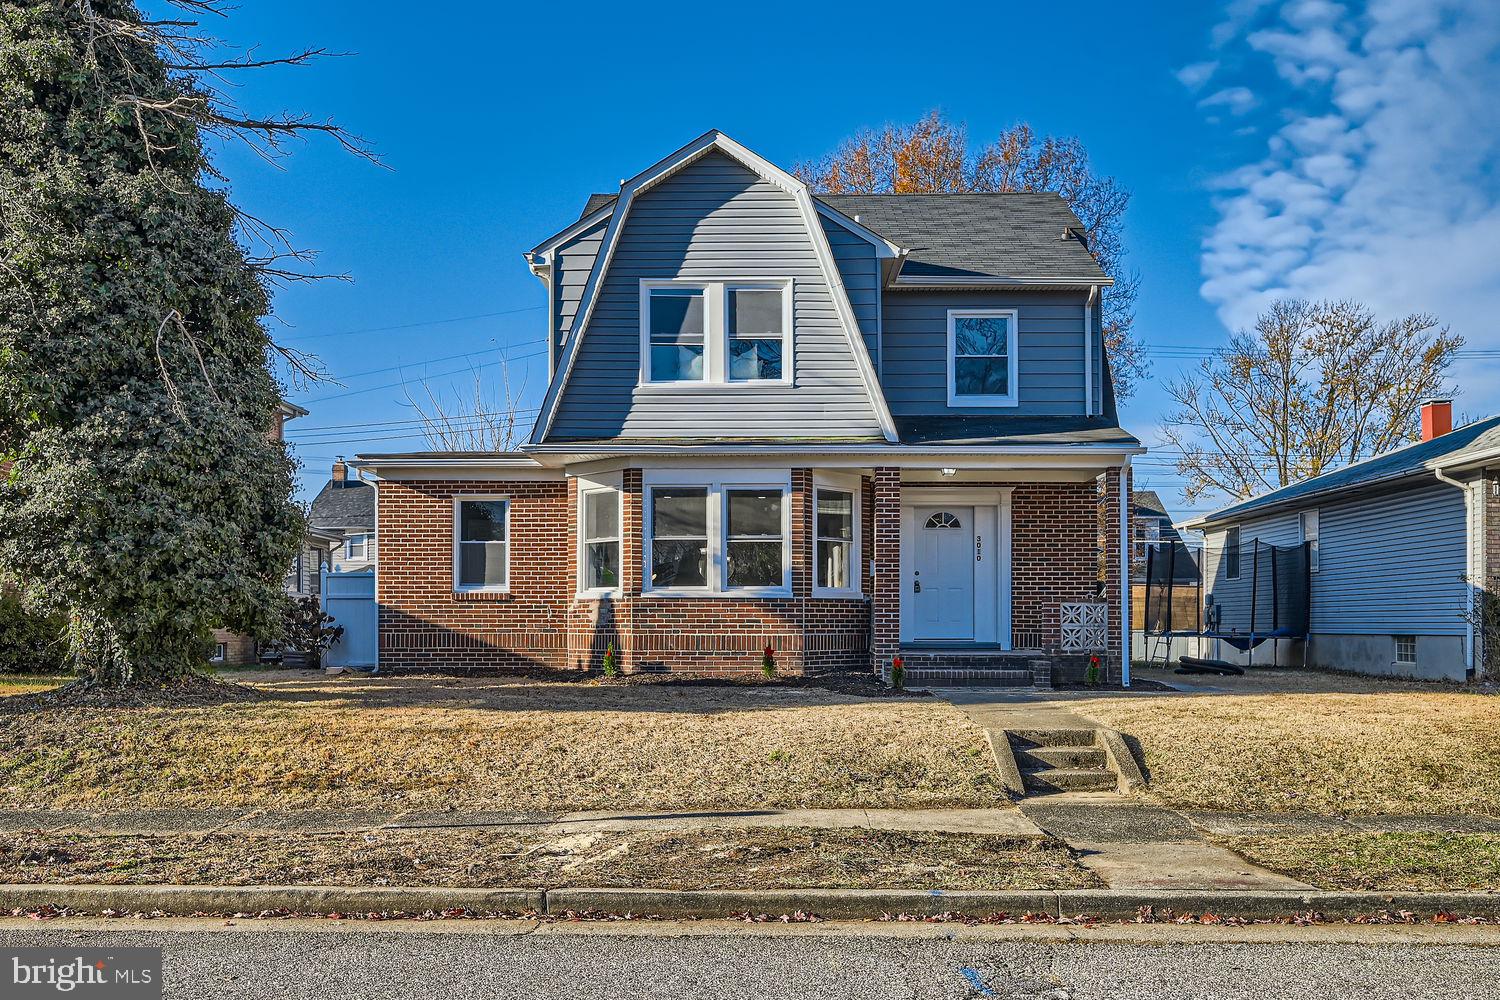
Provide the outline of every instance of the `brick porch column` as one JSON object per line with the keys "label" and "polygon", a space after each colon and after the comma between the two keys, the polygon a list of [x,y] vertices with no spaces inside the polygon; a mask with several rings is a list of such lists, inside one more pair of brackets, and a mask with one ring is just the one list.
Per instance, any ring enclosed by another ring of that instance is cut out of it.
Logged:
{"label": "brick porch column", "polygon": [[[1104,579],[1103,600],[1108,606],[1109,627],[1107,653],[1105,658],[1107,679],[1112,682],[1119,682],[1124,671],[1122,623],[1129,627],[1129,584],[1122,579],[1121,522],[1122,501],[1121,490],[1121,468],[1111,468],[1103,475],[1103,522],[1102,527]],[[1131,478],[1128,470],[1125,475],[1125,509],[1129,509]]]}
{"label": "brick porch column", "polygon": [[901,584],[900,571],[901,515],[901,474],[899,468],[879,467],[873,471],[873,551],[871,556],[873,569],[872,630],[871,651],[874,671],[882,677],[887,676],[892,660],[899,651]]}

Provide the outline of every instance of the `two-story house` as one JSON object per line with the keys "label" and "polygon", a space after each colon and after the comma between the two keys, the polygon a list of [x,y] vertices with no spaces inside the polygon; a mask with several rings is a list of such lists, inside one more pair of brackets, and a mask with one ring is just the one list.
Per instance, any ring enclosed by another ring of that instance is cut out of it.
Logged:
{"label": "two-story house", "polygon": [[1079,221],[1056,194],[815,195],[796,177],[714,130],[623,182],[617,194],[591,196],[579,218],[525,255],[547,292],[550,379],[530,441],[515,453],[364,454],[355,463],[378,481],[380,664],[387,666],[596,667],[610,645],[623,669],[758,670],[767,646],[784,672],[888,668],[899,653],[912,676],[1027,680],[1032,660],[1073,667],[1098,649],[1114,679],[1127,672],[1129,463],[1142,446],[1119,426],[1101,332],[1101,298],[1111,283],[1085,245]]}
{"label": "two-story house", "polygon": [[349,476],[348,463],[341,457],[334,462],[330,478],[311,503],[308,523],[316,529],[337,533],[342,539],[330,552],[331,568],[336,572],[360,572],[374,569],[376,562],[375,488],[372,484]]}

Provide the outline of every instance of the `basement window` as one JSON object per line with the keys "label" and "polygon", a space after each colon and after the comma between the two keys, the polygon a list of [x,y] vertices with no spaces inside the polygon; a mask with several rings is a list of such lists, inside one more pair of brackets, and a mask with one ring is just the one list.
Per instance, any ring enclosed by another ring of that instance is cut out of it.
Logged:
{"label": "basement window", "polygon": [[1417,641],[1415,635],[1394,635],[1393,639],[1395,650],[1394,663],[1401,665],[1415,666],[1417,660]]}

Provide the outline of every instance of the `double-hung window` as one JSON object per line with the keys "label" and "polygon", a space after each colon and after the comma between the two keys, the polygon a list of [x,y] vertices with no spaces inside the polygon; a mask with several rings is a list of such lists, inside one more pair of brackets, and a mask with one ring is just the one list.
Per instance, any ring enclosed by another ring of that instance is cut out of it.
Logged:
{"label": "double-hung window", "polygon": [[366,560],[368,551],[369,534],[363,533],[357,533],[348,536],[345,545],[346,558],[352,561],[357,560]]}
{"label": "double-hung window", "polygon": [[792,288],[791,280],[714,280],[698,281],[643,279],[641,283],[642,385],[768,383],[791,384]]}
{"label": "double-hung window", "polygon": [[501,498],[461,497],[455,499],[454,584],[456,591],[506,591],[509,583],[509,500]]}
{"label": "double-hung window", "polygon": [[649,382],[664,382],[702,381],[706,376],[707,289],[702,286],[674,284],[648,288],[645,299],[648,340],[647,368]]}
{"label": "double-hung window", "polygon": [[785,319],[787,294],[784,287],[730,286],[727,291],[728,380],[733,381],[782,381],[784,376]]}
{"label": "double-hung window", "polygon": [[620,493],[613,489],[598,489],[584,492],[580,495],[582,506],[581,522],[583,539],[582,560],[582,589],[588,591],[613,591],[619,588],[621,540],[620,523]]}
{"label": "double-hung window", "polygon": [[1013,406],[1018,404],[1017,381],[1018,376],[1017,343],[1018,312],[1013,309],[963,309],[949,311],[947,315],[948,401],[949,406]]}
{"label": "double-hung window", "polygon": [[720,480],[692,481],[690,476],[670,480],[646,484],[646,590],[665,593],[753,593],[779,595],[790,591],[788,484],[782,482]]}
{"label": "double-hung window", "polygon": [[652,589],[708,589],[710,581],[708,536],[709,492],[708,487],[656,487],[651,494],[650,528],[651,548],[650,581]]}
{"label": "double-hung window", "polygon": [[859,566],[857,528],[857,494],[854,490],[818,486],[815,492],[815,513],[814,520],[816,569],[815,590],[831,592],[853,592],[859,589]]}

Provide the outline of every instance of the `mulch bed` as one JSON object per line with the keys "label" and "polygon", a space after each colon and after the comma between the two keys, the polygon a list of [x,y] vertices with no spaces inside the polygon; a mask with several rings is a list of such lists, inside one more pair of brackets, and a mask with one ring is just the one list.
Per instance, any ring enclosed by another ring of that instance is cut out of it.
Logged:
{"label": "mulch bed", "polygon": [[137,684],[117,687],[80,679],[49,690],[0,698],[0,711],[28,711],[64,708],[119,708],[198,707],[267,700],[267,693],[253,688],[199,675],[189,675],[163,683]]}

